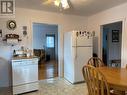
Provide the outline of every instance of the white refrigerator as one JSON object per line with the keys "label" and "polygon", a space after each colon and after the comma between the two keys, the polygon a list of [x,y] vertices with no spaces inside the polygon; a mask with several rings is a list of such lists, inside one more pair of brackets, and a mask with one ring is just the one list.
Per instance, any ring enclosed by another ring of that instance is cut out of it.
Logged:
{"label": "white refrigerator", "polygon": [[86,64],[87,64],[88,59],[92,57],[93,51],[93,43],[92,34],[88,33],[90,32],[82,31],[72,31],[70,32],[65,32],[64,35],[64,78],[70,82],[72,83],[76,83],[84,81],[83,75],[82,72],[82,67]]}

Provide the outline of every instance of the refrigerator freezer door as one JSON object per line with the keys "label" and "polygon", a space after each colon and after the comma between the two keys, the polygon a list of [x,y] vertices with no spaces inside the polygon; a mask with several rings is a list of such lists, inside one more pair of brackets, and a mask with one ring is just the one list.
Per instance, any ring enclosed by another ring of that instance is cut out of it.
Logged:
{"label": "refrigerator freezer door", "polygon": [[76,33],[78,32],[74,31],[73,30],[71,37],[72,42],[72,46],[87,46],[85,47],[90,46],[94,45],[93,44],[93,38],[91,37],[88,38],[87,36],[76,36]]}
{"label": "refrigerator freezer door", "polygon": [[[84,79],[82,73],[82,68],[86,63],[87,65],[88,59],[92,57],[92,51],[93,53],[92,48],[93,47],[77,47],[77,52],[78,53],[74,53],[77,54],[74,65],[74,83],[84,81]],[[72,49],[76,50],[74,49],[76,49],[76,47]]]}
{"label": "refrigerator freezer door", "polygon": [[81,36],[80,38],[80,36],[76,38],[77,40],[77,46],[92,46],[93,45],[92,41],[93,43],[92,39],[93,41],[92,37],[89,38],[85,36]]}

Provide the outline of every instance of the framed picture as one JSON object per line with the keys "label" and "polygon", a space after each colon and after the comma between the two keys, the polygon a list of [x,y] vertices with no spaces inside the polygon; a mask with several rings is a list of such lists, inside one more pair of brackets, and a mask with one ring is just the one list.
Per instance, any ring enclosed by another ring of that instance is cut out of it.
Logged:
{"label": "framed picture", "polygon": [[119,42],[119,30],[112,30],[112,42]]}
{"label": "framed picture", "polygon": [[23,26],[22,29],[23,27],[23,35],[26,36],[27,34],[27,26]]}

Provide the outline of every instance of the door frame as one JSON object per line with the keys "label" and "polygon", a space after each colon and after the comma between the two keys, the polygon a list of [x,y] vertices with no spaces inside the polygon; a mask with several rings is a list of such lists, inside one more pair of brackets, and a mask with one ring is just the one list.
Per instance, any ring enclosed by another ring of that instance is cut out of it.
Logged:
{"label": "door frame", "polygon": [[125,55],[124,50],[125,46],[124,45],[124,39],[126,38],[125,31],[126,30],[125,27],[126,23],[125,25],[126,19],[127,18],[121,18],[123,19],[118,19],[113,21],[107,22],[100,25],[100,47],[99,45],[100,49],[100,54],[99,52],[101,60],[103,55],[102,52],[103,54],[103,48],[102,50],[103,46],[103,25],[109,24],[117,22],[122,22],[122,35],[121,48],[121,68],[124,67],[125,67],[126,63],[123,61],[125,61],[124,58],[125,60],[124,55]]}
{"label": "door frame", "polygon": [[[103,63],[104,61],[105,65],[109,65],[108,64],[107,62],[109,61],[107,61],[109,56],[109,53],[107,52],[109,48],[107,44],[109,44],[108,41],[109,41],[108,38],[108,34],[106,33],[105,37],[106,35],[106,64],[103,58],[104,57],[103,52],[104,52],[103,45],[103,41],[104,37],[103,36],[104,31],[104,27],[103,25],[103,29],[102,32],[103,30],[102,37],[102,55]],[[107,32],[106,30],[105,32]]]}
{"label": "door frame", "polygon": [[[32,18],[30,22],[31,25],[30,30],[32,31],[31,34],[32,41],[31,46],[32,44],[32,50],[33,50],[33,23],[39,23],[53,25],[57,25],[58,27],[58,40],[57,38],[58,42],[58,77],[63,77],[63,71],[64,73],[63,68],[63,61],[61,55],[62,57],[61,53],[62,49],[62,43],[61,45],[62,41],[61,40],[63,36],[62,37],[63,33],[59,31],[61,31],[61,26],[56,23],[50,23],[38,20],[37,20],[33,18]],[[33,52],[33,51],[32,51],[32,52]]]}

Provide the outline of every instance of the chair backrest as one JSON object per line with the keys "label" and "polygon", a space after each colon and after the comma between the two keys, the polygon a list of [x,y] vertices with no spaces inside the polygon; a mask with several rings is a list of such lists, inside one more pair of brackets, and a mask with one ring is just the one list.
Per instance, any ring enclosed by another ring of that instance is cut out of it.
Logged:
{"label": "chair backrest", "polygon": [[88,91],[89,95],[110,95],[109,90],[109,88],[106,80],[103,74],[100,72],[94,67],[90,65],[87,65],[83,67],[82,72],[85,80],[87,84]]}
{"label": "chair backrest", "polygon": [[33,51],[35,56],[38,56],[38,58],[41,54],[41,50],[39,49],[34,49]]}
{"label": "chair backrest", "polygon": [[91,65],[95,67],[100,67],[104,66],[104,64],[102,60],[100,58],[96,57],[91,57],[88,61],[88,63],[86,64]]}

